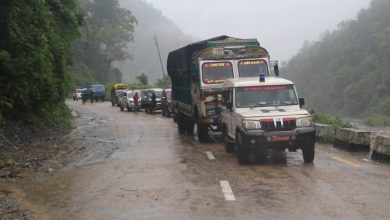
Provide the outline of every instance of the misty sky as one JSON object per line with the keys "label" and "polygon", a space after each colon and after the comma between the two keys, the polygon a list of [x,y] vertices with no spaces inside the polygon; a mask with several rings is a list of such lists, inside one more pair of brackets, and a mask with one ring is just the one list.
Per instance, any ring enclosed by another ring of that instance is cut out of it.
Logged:
{"label": "misty sky", "polygon": [[305,40],[316,40],[327,30],[334,30],[341,21],[348,19],[355,19],[357,14],[361,9],[369,6],[370,0],[266,0],[152,0],[144,0],[150,3],[156,8],[162,11],[164,15],[173,21],[181,28],[184,33],[191,35],[199,39],[205,39],[221,35],[227,35],[242,38],[257,38],[262,46],[269,50],[272,59],[281,60],[279,61],[287,60],[297,53]]}

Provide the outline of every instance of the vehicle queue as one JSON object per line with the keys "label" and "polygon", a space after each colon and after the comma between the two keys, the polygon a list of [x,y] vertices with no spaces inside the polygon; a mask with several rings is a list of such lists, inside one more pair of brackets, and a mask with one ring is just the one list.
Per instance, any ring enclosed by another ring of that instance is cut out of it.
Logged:
{"label": "vehicle queue", "polygon": [[160,88],[136,89],[128,89],[128,85],[120,83],[112,86],[111,92],[111,102],[112,106],[116,106],[120,108],[121,111],[127,110],[128,111],[138,112],[142,109],[147,113],[153,113],[157,111],[160,111],[162,115],[168,117],[172,115],[172,109],[171,102],[172,104],[171,93],[171,88],[164,89]]}

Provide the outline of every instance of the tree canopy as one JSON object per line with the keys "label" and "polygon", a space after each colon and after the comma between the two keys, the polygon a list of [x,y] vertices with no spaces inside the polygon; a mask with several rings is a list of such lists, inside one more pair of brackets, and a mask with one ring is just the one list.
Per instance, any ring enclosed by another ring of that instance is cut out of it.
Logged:
{"label": "tree canopy", "polygon": [[84,0],[81,5],[84,16],[84,22],[81,31],[81,38],[75,45],[75,53],[73,69],[74,77],[79,84],[95,81],[102,83],[107,83],[121,81],[122,77],[121,71],[111,65],[117,61],[122,61],[131,58],[127,49],[128,43],[133,42],[133,36],[134,26],[137,22],[136,19],[129,10],[120,7],[118,0]]}
{"label": "tree canopy", "polygon": [[296,82],[298,89],[307,100],[308,106],[320,112],[336,114],[342,116],[360,117],[365,116],[380,115],[390,118],[390,1],[384,0],[373,0],[369,8],[360,12],[356,20],[351,20],[340,23],[337,30],[325,33],[321,41],[313,42],[306,42],[297,55],[290,60],[284,71],[289,78]]}
{"label": "tree canopy", "polygon": [[71,42],[79,35],[78,28],[81,20],[79,15],[78,5],[76,0],[27,0],[13,1],[0,1],[0,84],[2,87],[0,91],[0,120],[9,119],[17,119],[16,120],[29,118],[33,115],[37,116],[54,113],[57,105],[63,105],[69,83],[68,68],[72,58]]}

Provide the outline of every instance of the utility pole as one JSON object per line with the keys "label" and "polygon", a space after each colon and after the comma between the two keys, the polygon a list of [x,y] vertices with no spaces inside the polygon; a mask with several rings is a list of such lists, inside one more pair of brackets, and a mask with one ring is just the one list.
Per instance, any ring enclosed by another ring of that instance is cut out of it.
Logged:
{"label": "utility pole", "polygon": [[163,76],[164,88],[165,86],[165,73],[164,68],[163,66],[161,57],[159,48],[158,43],[157,37],[155,33],[154,37],[155,43],[157,50],[160,62],[163,75]]}

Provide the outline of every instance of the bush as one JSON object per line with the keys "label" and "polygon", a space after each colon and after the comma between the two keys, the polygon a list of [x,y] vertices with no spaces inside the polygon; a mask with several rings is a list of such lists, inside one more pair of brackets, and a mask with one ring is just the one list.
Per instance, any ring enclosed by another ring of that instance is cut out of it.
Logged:
{"label": "bush", "polygon": [[376,115],[371,115],[364,118],[364,123],[370,126],[390,126],[390,116],[385,115],[375,114]]}
{"label": "bush", "polygon": [[310,112],[312,116],[313,122],[318,123],[320,123],[330,125],[336,128],[353,128],[353,127],[350,123],[346,123],[344,122],[340,119],[336,117],[330,116],[325,114],[317,113],[313,110],[310,111]]}

